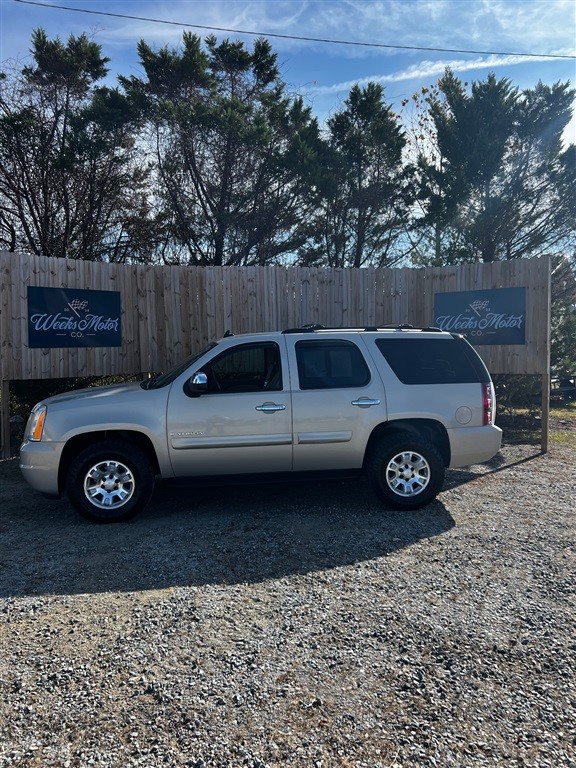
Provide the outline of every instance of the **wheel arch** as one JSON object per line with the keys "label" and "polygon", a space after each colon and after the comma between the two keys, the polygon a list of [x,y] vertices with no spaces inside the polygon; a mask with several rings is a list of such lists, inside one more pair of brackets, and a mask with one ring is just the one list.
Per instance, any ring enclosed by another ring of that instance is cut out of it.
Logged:
{"label": "wheel arch", "polygon": [[414,437],[422,438],[435,445],[439,452],[445,467],[450,467],[451,455],[450,442],[447,430],[442,423],[431,419],[419,419],[402,419],[385,422],[375,427],[369,438],[364,457],[364,467],[371,454],[373,447],[383,438],[396,433],[411,433]]}
{"label": "wheel arch", "polygon": [[66,484],[66,477],[71,464],[77,455],[90,446],[109,440],[118,440],[138,446],[145,454],[150,461],[156,474],[160,473],[159,462],[153,444],[148,436],[135,430],[103,430],[79,434],[67,441],[62,452],[58,474],[58,489],[61,494]]}

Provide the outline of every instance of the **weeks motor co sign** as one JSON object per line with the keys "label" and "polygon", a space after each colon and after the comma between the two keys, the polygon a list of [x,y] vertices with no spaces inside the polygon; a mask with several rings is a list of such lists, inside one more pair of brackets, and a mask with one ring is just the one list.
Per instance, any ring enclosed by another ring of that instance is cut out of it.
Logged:
{"label": "weeks motor co sign", "polygon": [[474,345],[525,345],[526,305],[526,289],[522,287],[500,289],[439,293],[435,294],[434,324],[443,330],[462,334]]}
{"label": "weeks motor co sign", "polygon": [[109,291],[51,288],[28,286],[28,339],[30,348],[87,347],[114,347],[121,346],[121,304],[119,292]]}

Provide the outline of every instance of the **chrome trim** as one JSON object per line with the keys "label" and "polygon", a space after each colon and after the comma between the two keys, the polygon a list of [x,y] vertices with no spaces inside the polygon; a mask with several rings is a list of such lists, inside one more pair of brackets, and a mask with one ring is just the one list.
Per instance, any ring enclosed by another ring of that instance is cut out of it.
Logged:
{"label": "chrome trim", "polygon": [[349,442],[352,438],[352,431],[343,431],[339,432],[315,432],[297,433],[297,444],[314,444],[337,443]]}
{"label": "chrome trim", "polygon": [[171,439],[171,445],[174,450],[193,449],[229,448],[244,447],[289,445],[292,443],[292,435],[288,433],[280,434],[256,435],[221,436],[203,437],[175,437]]}

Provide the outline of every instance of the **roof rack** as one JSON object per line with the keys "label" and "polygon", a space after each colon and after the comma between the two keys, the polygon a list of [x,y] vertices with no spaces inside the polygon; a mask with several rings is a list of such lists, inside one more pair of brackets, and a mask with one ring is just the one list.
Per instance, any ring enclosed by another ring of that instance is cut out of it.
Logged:
{"label": "roof rack", "polygon": [[309,333],[313,332],[317,330],[328,330],[325,326],[318,324],[309,324],[296,328],[292,328],[286,329],[282,331],[283,334],[304,333]]}
{"label": "roof rack", "polygon": [[434,326],[420,327],[416,327],[410,324],[391,324],[379,326],[364,326],[366,327],[354,326],[347,327],[339,326],[332,326],[328,327],[320,324],[308,324],[298,328],[290,328],[282,331],[283,334],[312,333],[318,331],[354,331],[375,332],[383,330],[417,330],[425,332],[437,332],[441,333],[442,329]]}

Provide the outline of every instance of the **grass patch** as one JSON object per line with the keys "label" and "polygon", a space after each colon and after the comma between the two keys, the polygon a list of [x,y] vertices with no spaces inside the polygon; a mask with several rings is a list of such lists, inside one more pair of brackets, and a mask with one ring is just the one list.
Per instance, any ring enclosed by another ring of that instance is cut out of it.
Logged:
{"label": "grass patch", "polygon": [[550,417],[576,422],[576,400],[561,404],[551,404],[550,411]]}
{"label": "grass patch", "polygon": [[564,431],[560,432],[556,431],[551,431],[549,435],[550,441],[564,446],[572,446],[576,447],[576,431]]}

